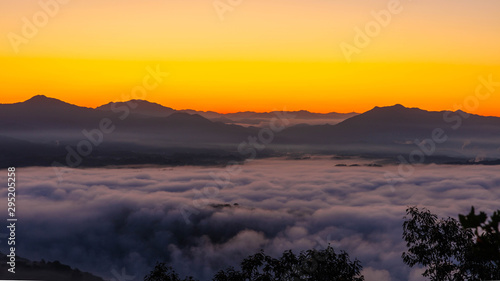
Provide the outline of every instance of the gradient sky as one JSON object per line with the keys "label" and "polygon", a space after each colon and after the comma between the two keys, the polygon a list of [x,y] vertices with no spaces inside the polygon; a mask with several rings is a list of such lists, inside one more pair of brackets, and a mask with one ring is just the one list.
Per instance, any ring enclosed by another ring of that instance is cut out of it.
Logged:
{"label": "gradient sky", "polygon": [[[471,1],[457,0],[400,0],[402,11],[393,15],[388,25],[382,28],[358,54],[353,54],[349,64],[340,47],[342,41],[353,46],[357,28],[364,29],[373,19],[372,11],[386,10],[391,1],[381,0],[245,0],[220,18],[213,5],[214,0],[153,0],[143,1],[121,0],[67,0],[32,37],[19,46],[17,53],[10,42],[13,34],[23,36],[23,17],[33,22],[33,16],[43,10],[37,0],[0,1],[0,32],[3,36],[0,42],[0,104],[22,101],[36,94],[42,94],[85,106],[94,107],[110,101],[120,100],[142,81],[148,65],[159,67],[171,74],[160,86],[147,94],[147,99],[178,109],[188,108],[229,112],[248,110],[267,111],[286,108],[290,110],[304,109],[319,112],[363,112],[373,107],[396,104],[433,110],[455,109],[472,95],[479,84],[478,77],[493,75],[493,81],[500,81],[500,0]],[[500,87],[486,100],[482,100],[474,113],[499,116]]]}

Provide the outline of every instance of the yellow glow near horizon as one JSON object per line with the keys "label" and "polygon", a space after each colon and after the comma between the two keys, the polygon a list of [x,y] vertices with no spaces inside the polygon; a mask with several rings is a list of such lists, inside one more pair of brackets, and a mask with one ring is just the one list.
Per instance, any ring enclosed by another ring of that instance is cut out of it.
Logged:
{"label": "yellow glow near horizon", "polygon": [[[339,45],[343,42],[354,45],[355,28],[363,29],[374,20],[372,13],[386,9],[392,0],[384,1],[357,0],[346,3],[338,1],[304,0],[243,0],[242,4],[225,13],[223,22],[213,7],[214,1],[193,0],[188,2],[169,0],[152,0],[145,3],[133,0],[89,1],[69,1],[60,7],[26,44],[19,44],[17,55],[9,41],[8,34],[22,35],[23,17],[29,20],[42,9],[36,1],[20,0],[15,2],[5,1],[0,3],[0,10],[7,11],[0,21],[0,33],[6,36],[0,41],[1,85],[0,104],[23,101],[36,94],[43,94],[76,104],[92,107],[121,99],[122,95],[140,83],[147,65],[159,65],[171,75],[156,89],[148,93],[147,99],[177,109],[187,108],[228,112],[249,110],[268,111],[275,109],[304,110],[319,112],[363,112],[373,107],[400,103],[406,106],[434,110],[452,109],[475,91],[479,76],[493,75],[495,81],[500,81],[500,17],[496,14],[500,9],[500,1],[488,0],[479,3],[465,0],[415,1],[400,0],[401,12],[392,15],[389,23],[351,58],[352,62],[348,63]],[[499,88],[487,101],[481,103],[476,113],[499,116],[500,94]]]}

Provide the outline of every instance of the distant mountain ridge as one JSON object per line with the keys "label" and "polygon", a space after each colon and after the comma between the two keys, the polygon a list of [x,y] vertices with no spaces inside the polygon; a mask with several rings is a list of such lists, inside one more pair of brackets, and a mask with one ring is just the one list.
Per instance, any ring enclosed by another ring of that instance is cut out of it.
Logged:
{"label": "distant mountain ridge", "polygon": [[[120,107],[133,105],[135,107],[130,110],[134,113],[158,117],[167,117],[175,112],[179,112],[191,114],[191,115],[196,114],[213,121],[229,124],[236,124],[249,126],[256,125],[265,125],[269,123],[272,118],[276,116],[276,111],[268,112],[255,112],[251,111],[231,113],[219,113],[212,111],[200,111],[189,109],[177,110],[144,100],[133,100],[125,102],[113,102],[97,107],[96,110],[107,111],[117,110]],[[320,123],[327,124],[336,124],[344,120],[353,116],[358,115],[358,113],[338,113],[334,112],[328,113],[314,113],[304,110],[298,111],[286,111],[294,116],[298,123],[306,123],[315,124]]]}
{"label": "distant mountain ridge", "polygon": [[[43,96],[36,96],[24,102],[12,104],[0,104],[0,154],[5,162],[22,160],[22,165],[47,165],[51,158],[63,159],[69,146],[85,154],[85,150],[77,146],[83,142],[93,145],[90,155],[86,156],[87,162],[112,164],[155,163],[185,163],[176,153],[194,153],[186,163],[196,163],[196,159],[215,158],[217,163],[222,158],[242,159],[253,154],[260,156],[276,156],[285,153],[335,153],[391,156],[415,150],[421,142],[432,140],[434,131],[439,128],[446,136],[446,141],[437,145],[434,154],[466,159],[500,159],[500,118],[474,115],[459,111],[429,111],[397,105],[385,107],[376,107],[364,113],[346,117],[332,124],[322,121],[326,118],[333,120],[339,115],[335,113],[320,114],[304,111],[286,112],[288,126],[282,130],[273,132],[269,143],[262,145],[262,129],[269,128],[269,122],[278,116],[280,112],[259,113],[247,112],[224,114],[186,110],[175,110],[158,104],[140,100],[106,104],[95,109],[81,107]],[[100,132],[103,120],[112,131],[104,133]],[[19,151],[24,158],[17,157]]]}
{"label": "distant mountain ridge", "polygon": [[130,107],[132,112],[145,115],[159,117],[166,117],[176,112],[174,109],[160,105],[160,104],[150,102],[143,100],[132,100],[125,102],[111,102],[107,104],[96,107],[96,110],[105,111],[111,111],[116,110],[121,107]]}
{"label": "distant mountain ridge", "polygon": [[[341,143],[385,143],[389,137],[395,143],[413,142],[416,139],[430,138],[434,129],[439,128],[447,131],[450,136],[460,135],[463,138],[494,138],[500,136],[500,117],[487,117],[476,115],[468,114],[461,111],[454,112],[448,111],[427,111],[417,108],[407,108],[399,104],[396,105],[385,107],[376,107],[364,113],[351,117],[336,125],[331,126],[327,125],[322,127],[316,126],[309,126],[305,135],[309,139],[319,139]],[[286,130],[284,136],[290,135],[295,138],[304,127],[293,127]],[[453,129],[458,126],[459,128]]]}

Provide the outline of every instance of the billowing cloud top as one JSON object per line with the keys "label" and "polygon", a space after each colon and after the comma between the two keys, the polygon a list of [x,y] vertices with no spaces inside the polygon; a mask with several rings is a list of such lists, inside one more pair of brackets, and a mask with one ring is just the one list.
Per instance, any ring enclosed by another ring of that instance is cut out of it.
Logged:
{"label": "billowing cloud top", "polygon": [[291,160],[276,159],[258,160],[235,168],[235,172],[227,173],[228,169],[218,167],[206,168],[194,167],[123,169],[66,169],[59,179],[52,168],[23,168],[18,170],[18,227],[19,255],[32,259],[57,260],[109,278],[124,267],[127,274],[136,275],[135,280],[140,280],[154,265],[156,261],[166,261],[182,274],[189,274],[207,281],[215,271],[230,265],[236,265],[241,259],[262,249],[275,257],[287,249],[300,250],[325,247],[329,242],[337,250],[346,250],[350,256],[362,260],[366,280],[420,280],[418,269],[412,270],[403,264],[400,257],[405,248],[401,237],[403,217],[407,205],[425,206],[440,216],[457,217],[457,213],[467,213],[471,205],[488,212],[498,208],[500,177],[497,166],[418,166],[412,176],[391,188],[384,177],[385,171],[395,171],[396,167],[335,166],[340,160],[321,159]]}

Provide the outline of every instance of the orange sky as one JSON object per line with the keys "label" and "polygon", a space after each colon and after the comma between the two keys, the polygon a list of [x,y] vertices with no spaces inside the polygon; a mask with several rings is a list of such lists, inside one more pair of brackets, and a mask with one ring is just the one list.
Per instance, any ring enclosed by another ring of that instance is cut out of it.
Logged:
{"label": "orange sky", "polygon": [[[244,0],[221,15],[213,6],[226,7],[232,1],[193,0],[189,1],[167,0],[134,1],[130,0],[87,1],[65,0],[41,0],[52,5],[42,6],[36,0],[1,1],[0,33],[4,35],[0,41],[0,104],[22,101],[36,94],[42,94],[77,104],[93,107],[130,96],[130,90],[141,84],[148,66],[159,67],[170,75],[157,87],[147,92],[146,99],[178,109],[188,108],[229,112],[249,110],[266,111],[277,109],[299,110],[303,109],[319,112],[363,112],[373,107],[396,104],[433,110],[454,109],[455,105],[471,100],[480,82],[478,78],[492,76],[494,81],[500,81],[500,2],[495,0],[474,1],[456,0],[385,1],[371,0],[335,1],[313,0]],[[500,92],[499,88],[486,99],[481,99],[474,113],[499,116]],[[368,27],[371,34],[362,46],[355,43],[356,29],[364,30]],[[341,48],[347,44],[358,50],[347,57]],[[386,20],[381,24],[375,22],[374,12]],[[35,31],[28,29],[25,19],[34,24]]]}

